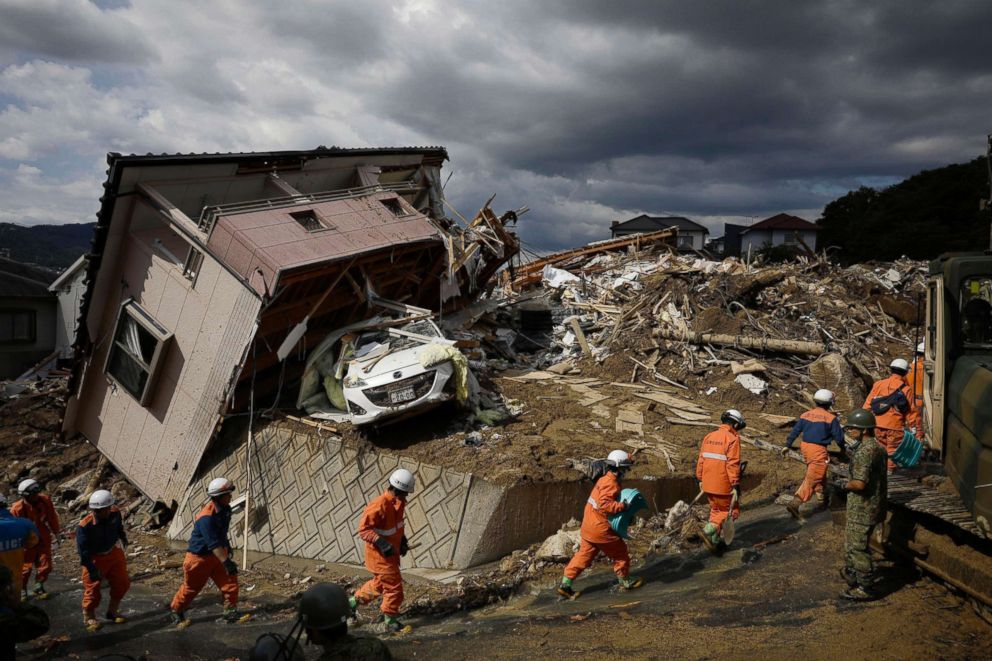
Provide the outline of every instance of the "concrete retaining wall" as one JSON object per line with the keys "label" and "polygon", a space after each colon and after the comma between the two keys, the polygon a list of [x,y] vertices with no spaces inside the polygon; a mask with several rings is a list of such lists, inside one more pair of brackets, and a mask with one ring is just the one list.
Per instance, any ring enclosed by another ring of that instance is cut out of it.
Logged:
{"label": "concrete retaining wall", "polygon": [[[533,483],[504,488],[469,474],[412,460],[371,447],[360,451],[316,430],[302,433],[287,423],[275,422],[254,434],[249,550],[311,558],[332,562],[362,564],[365,544],[355,534],[364,505],[384,490],[389,474],[399,466],[415,472],[418,488],[407,504],[406,530],[413,549],[403,561],[404,566],[446,569],[460,569],[490,561],[546,538],[571,517],[580,518],[591,485],[587,482]],[[209,450],[180,503],[168,534],[172,539],[188,539],[194,517],[206,500],[206,485],[214,476],[228,476],[241,491],[246,487],[246,425],[228,424],[215,445]],[[694,479],[633,481],[626,485],[640,489],[648,501],[662,508],[696,493]],[[232,523],[232,543],[241,547],[242,516],[237,516]]]}

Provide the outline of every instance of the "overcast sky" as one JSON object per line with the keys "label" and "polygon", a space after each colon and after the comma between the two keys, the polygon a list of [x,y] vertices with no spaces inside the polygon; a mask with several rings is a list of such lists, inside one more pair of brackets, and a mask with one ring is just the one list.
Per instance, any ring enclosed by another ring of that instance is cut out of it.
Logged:
{"label": "overcast sky", "polygon": [[885,186],[922,169],[968,160],[984,152],[984,135],[992,129],[992,59],[988,39],[992,7],[988,0],[759,2],[621,1],[380,1],[120,0],[0,0],[0,220],[30,224],[92,221],[101,195],[107,152],[139,153],[309,149],[321,144],[348,147],[442,145],[450,150],[448,198],[466,215],[495,191],[497,211],[528,205],[519,229],[526,243],[538,249],[565,247],[607,237],[609,222],[642,213],[687,215],[722,235],[722,222],[760,219],[785,210],[815,221],[825,203],[861,184]]}

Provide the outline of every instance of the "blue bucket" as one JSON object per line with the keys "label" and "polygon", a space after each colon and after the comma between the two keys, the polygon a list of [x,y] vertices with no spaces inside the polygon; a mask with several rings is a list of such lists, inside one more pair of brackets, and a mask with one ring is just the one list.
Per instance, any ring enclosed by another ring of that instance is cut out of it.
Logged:
{"label": "blue bucket", "polygon": [[892,461],[901,467],[906,468],[910,468],[916,465],[919,461],[923,452],[923,445],[908,428],[906,429],[901,444],[891,456]]}
{"label": "blue bucket", "polygon": [[620,513],[608,517],[611,528],[623,539],[628,539],[628,528],[633,520],[636,513],[641,509],[647,506],[646,500],[638,490],[634,489],[623,489],[620,495],[619,500],[628,504],[628,508]]}

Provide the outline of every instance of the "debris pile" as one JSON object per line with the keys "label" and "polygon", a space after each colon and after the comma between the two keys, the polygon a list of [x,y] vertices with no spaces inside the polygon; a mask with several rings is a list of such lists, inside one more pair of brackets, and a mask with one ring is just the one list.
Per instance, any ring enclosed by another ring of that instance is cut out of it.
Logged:
{"label": "debris pile", "polygon": [[841,269],[821,258],[782,264],[749,264],[733,257],[719,262],[671,253],[664,246],[646,250],[630,246],[625,250],[571,260],[571,271],[546,264],[540,285],[519,278],[526,291],[540,286],[548,309],[563,311],[562,322],[554,326],[550,345],[537,364],[562,375],[591,355],[616,381],[656,380],[659,386],[688,390],[699,388],[723,403],[743,398],[753,404],[770,393],[806,403],[815,387],[830,387],[841,394],[838,409],[851,409],[874,378],[884,373],[888,355],[910,356],[921,335],[917,325],[922,314],[926,270],[924,263],[905,260],[883,266],[859,265]]}

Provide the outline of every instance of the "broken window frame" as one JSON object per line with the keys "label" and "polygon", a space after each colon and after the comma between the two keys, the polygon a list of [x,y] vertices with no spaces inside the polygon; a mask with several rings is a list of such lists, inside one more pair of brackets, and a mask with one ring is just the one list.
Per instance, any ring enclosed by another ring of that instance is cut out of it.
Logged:
{"label": "broken window frame", "polygon": [[678,234],[676,241],[676,249],[693,249],[694,247],[693,236],[689,234]]}
{"label": "broken window frame", "polygon": [[[163,327],[132,298],[128,298],[121,305],[111,338],[111,345],[104,364],[104,373],[114,383],[138,402],[143,407],[147,405],[151,398],[162,361],[173,338],[173,334]],[[124,374],[115,374],[114,370],[115,356],[120,355],[116,352],[121,352],[125,360],[145,374],[145,379],[138,389],[127,383]],[[138,348],[129,346],[118,337],[127,321],[134,322],[136,333],[133,338]],[[141,344],[141,338],[136,334],[142,330],[156,342],[149,359],[145,357]]]}
{"label": "broken window frame", "polygon": [[188,250],[183,269],[183,276],[194,285],[201,270],[204,259],[203,253],[195,247],[191,245]]}
{"label": "broken window frame", "polygon": [[395,217],[400,218],[412,215],[414,212],[408,209],[403,203],[402,199],[399,196],[387,198],[379,199],[380,204],[386,208]]}
{"label": "broken window frame", "polygon": [[[37,339],[37,314],[35,310],[22,308],[0,310],[0,330],[0,345],[14,345],[33,344]],[[16,321],[22,315],[26,321],[26,334],[20,337],[17,336]],[[4,330],[9,330],[9,338],[4,335]]]}
{"label": "broken window frame", "polygon": [[[305,231],[309,233],[315,233],[328,230],[333,229],[315,209],[301,209],[303,210],[292,211],[288,212],[290,217]],[[303,217],[306,217],[308,222],[313,222],[317,226],[311,226],[303,222]]]}

